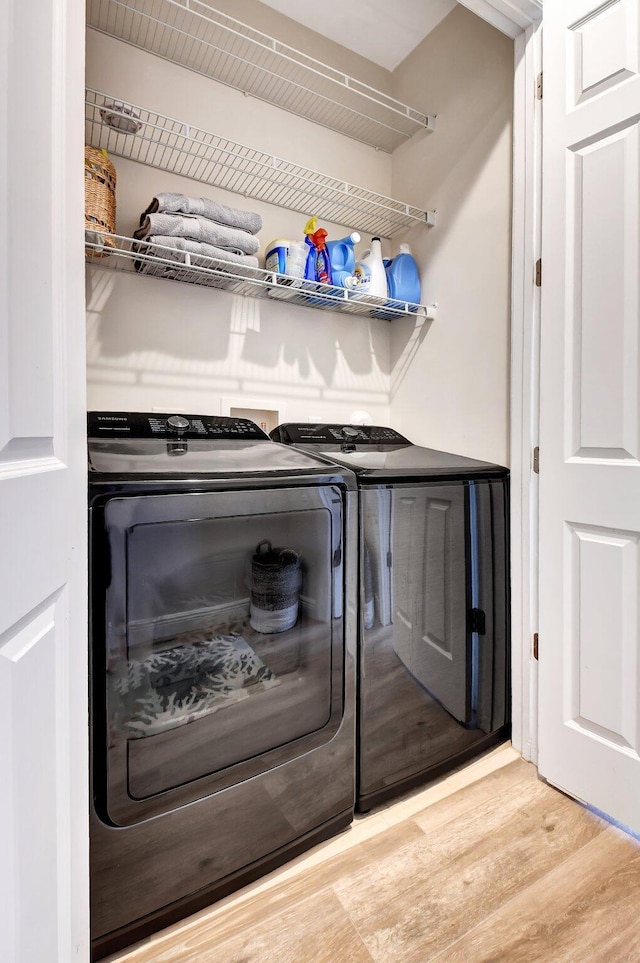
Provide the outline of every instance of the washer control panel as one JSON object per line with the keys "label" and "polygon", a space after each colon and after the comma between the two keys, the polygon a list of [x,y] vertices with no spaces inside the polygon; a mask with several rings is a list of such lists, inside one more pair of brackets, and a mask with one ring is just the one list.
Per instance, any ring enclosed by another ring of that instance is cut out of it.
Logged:
{"label": "washer control panel", "polygon": [[214,438],[219,440],[268,439],[266,433],[254,423],[247,419],[209,415],[153,414],[134,412],[88,412],[88,436],[93,439],[100,438],[164,438],[168,439],[185,438]]}
{"label": "washer control panel", "polygon": [[318,445],[341,445],[346,443],[350,445],[407,445],[411,443],[398,432],[390,427],[367,425],[314,424],[302,423],[286,423],[275,429],[271,434],[273,440],[289,444]]}

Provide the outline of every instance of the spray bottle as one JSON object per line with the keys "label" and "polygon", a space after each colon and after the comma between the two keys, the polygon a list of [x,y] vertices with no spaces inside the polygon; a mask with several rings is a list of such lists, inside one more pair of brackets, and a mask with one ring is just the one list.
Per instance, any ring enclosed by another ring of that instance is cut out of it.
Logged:
{"label": "spray bottle", "polygon": [[325,284],[332,284],[332,280],[331,265],[325,241],[327,236],[327,231],[322,228],[318,228],[311,236],[311,240],[315,248],[315,280]]}
{"label": "spray bottle", "polygon": [[307,222],[304,227],[305,241],[308,247],[307,256],[304,275],[305,279],[312,281],[316,281],[315,268],[315,246],[312,240],[312,236],[315,232],[317,228],[317,216],[312,216]]}

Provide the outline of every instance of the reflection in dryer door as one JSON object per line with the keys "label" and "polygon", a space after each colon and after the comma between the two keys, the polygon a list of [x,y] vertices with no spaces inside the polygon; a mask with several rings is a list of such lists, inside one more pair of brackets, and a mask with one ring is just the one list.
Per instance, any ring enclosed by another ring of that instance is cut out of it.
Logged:
{"label": "reflection in dryer door", "polygon": [[392,622],[392,549],[391,540],[392,496],[391,490],[381,487],[363,490],[360,503],[361,556],[363,560],[363,569],[361,576],[364,593],[362,604],[365,627],[370,629],[376,622],[384,627]]}
{"label": "reflection in dryer door", "polygon": [[[337,583],[342,581],[342,564],[335,565],[335,545],[342,532],[342,497],[330,486],[311,488],[112,497],[105,506],[104,517],[111,561],[110,581],[104,588],[105,629],[95,626],[96,638],[104,631],[104,655],[98,660],[96,688],[104,693],[104,714],[101,729],[107,779],[103,811],[116,825],[128,825],[252,776],[329,741],[340,725],[343,708],[343,639],[341,622],[332,616]],[[261,542],[287,547],[287,558],[294,559],[296,594],[300,588],[300,610],[281,632],[250,618],[251,563]]]}
{"label": "reflection in dryer door", "polygon": [[455,718],[464,724],[471,723],[471,662],[468,651],[467,624],[467,552],[465,490],[463,485],[392,489],[394,624],[394,650],[412,676]]}
{"label": "reflection in dryer door", "polygon": [[358,808],[364,811],[404,785],[451,768],[500,737],[509,721],[508,634],[508,483],[508,479],[437,482],[361,488],[361,547],[366,546],[374,584],[375,610],[372,625],[365,619],[367,596],[366,556],[361,550],[361,622],[360,626]]}

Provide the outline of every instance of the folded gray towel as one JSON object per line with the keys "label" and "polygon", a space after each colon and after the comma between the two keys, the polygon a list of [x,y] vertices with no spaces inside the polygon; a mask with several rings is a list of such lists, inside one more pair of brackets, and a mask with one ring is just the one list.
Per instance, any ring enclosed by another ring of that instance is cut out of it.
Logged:
{"label": "folded gray towel", "polygon": [[[246,268],[253,269],[258,267],[258,259],[251,255],[240,254],[208,244],[194,241],[187,238],[166,236],[146,236],[143,242],[135,245],[136,252],[154,254],[166,260],[174,260],[184,265],[187,260],[184,255],[188,252],[190,265],[194,267],[220,267],[209,263],[207,258],[214,258],[233,266],[237,265]],[[153,251],[146,249],[146,244],[160,245],[164,250]],[[147,269],[143,266],[149,262],[137,262],[136,266],[138,270],[144,273]]]}
{"label": "folded gray towel", "polygon": [[242,230],[255,235],[262,229],[262,219],[260,215],[253,212],[232,208],[207,198],[192,198],[178,193],[164,192],[155,196],[143,216],[153,213],[173,213],[199,215],[212,220],[217,223]]}
{"label": "folded gray towel", "polygon": [[152,213],[141,219],[141,227],[133,233],[137,239],[144,239],[150,236],[178,237],[187,238],[203,243],[211,244],[221,249],[240,254],[253,255],[259,250],[260,244],[258,238],[244,231],[218,224],[206,218],[194,215],[187,215],[163,213]]}

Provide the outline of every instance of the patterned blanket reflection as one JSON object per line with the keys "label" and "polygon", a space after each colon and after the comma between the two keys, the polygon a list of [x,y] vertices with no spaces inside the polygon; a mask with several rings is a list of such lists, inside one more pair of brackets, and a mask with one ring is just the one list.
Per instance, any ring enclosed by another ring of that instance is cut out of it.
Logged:
{"label": "patterned blanket reflection", "polygon": [[142,660],[129,660],[125,673],[113,680],[114,689],[118,693],[126,727],[133,737],[145,737],[189,723],[230,703],[247,698],[251,693],[278,685],[278,679],[251,647],[240,635],[230,634],[157,651]]}

